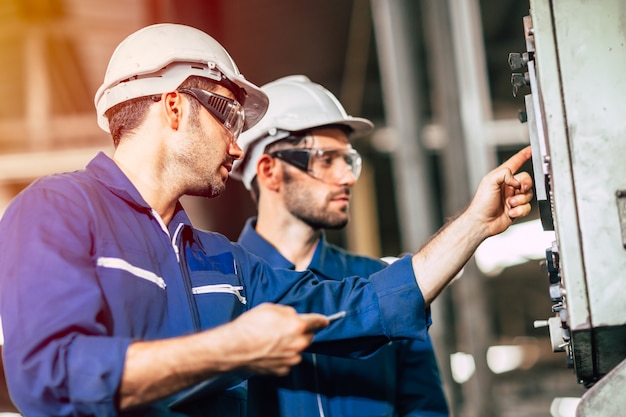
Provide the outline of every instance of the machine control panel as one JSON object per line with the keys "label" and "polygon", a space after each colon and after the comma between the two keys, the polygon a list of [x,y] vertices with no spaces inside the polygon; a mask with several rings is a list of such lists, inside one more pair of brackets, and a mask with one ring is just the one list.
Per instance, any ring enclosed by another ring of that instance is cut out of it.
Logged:
{"label": "machine control panel", "polygon": [[567,364],[573,367],[577,380],[590,388],[626,359],[626,226],[626,165],[622,162],[626,151],[626,79],[621,68],[626,60],[626,48],[620,16],[626,16],[626,3],[621,0],[606,0],[601,3],[576,0],[567,3],[530,0],[530,15],[522,18],[526,50],[509,53],[508,61],[512,71],[511,84],[513,96],[524,95],[524,118],[529,130],[536,195],[542,227],[555,233],[556,239],[549,248],[545,248],[546,294],[553,303],[549,318],[535,323],[548,326],[553,351],[566,353]]}

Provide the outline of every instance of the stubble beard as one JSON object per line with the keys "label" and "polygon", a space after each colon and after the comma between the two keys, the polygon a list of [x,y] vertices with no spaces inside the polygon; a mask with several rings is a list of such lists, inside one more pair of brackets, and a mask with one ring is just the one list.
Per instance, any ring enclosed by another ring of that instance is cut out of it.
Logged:
{"label": "stubble beard", "polygon": [[[194,119],[191,123],[190,128],[189,137],[199,141],[205,138],[204,146],[198,147],[203,150],[191,148],[186,156],[189,167],[199,167],[189,174],[191,177],[189,183],[194,184],[186,194],[208,198],[214,198],[219,197],[225,190],[227,181],[223,179],[220,172],[222,165],[227,161],[216,153],[216,149],[207,144],[208,133],[203,130],[198,120]],[[218,165],[214,170],[211,166],[207,167],[207,163],[210,165]],[[218,159],[220,159],[219,165],[213,162]]]}
{"label": "stubble beard", "polygon": [[309,188],[301,186],[289,173],[284,172],[285,195],[285,204],[288,210],[292,215],[306,224],[310,227],[315,230],[327,229],[332,230],[338,230],[344,228],[348,222],[347,206],[343,208],[340,212],[333,212],[328,209],[328,203],[333,195],[327,195],[323,202],[316,201],[309,192]]}

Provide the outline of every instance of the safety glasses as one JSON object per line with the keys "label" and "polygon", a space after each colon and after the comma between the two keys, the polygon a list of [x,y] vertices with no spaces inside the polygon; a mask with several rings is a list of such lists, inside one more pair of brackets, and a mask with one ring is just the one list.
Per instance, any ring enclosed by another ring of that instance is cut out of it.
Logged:
{"label": "safety glasses", "polygon": [[187,94],[193,97],[214,117],[226,128],[231,135],[232,144],[236,142],[243,128],[245,120],[244,108],[239,102],[224,96],[197,88],[179,88],[178,91],[182,93]]}
{"label": "safety glasses", "polygon": [[356,181],[360,174],[362,166],[362,159],[359,153],[355,149],[349,148],[322,149],[308,148],[292,148],[288,149],[277,150],[268,154],[272,157],[277,158],[307,173],[316,178],[328,183],[335,183],[342,179],[347,171],[351,171]]}

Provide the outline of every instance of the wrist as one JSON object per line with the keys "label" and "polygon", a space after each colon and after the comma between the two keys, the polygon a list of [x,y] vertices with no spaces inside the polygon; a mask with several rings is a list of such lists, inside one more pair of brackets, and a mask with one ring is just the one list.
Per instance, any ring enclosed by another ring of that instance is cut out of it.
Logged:
{"label": "wrist", "polygon": [[479,212],[473,211],[470,205],[456,220],[460,229],[458,232],[467,237],[468,243],[471,247],[476,247],[490,236],[488,224],[483,215]]}

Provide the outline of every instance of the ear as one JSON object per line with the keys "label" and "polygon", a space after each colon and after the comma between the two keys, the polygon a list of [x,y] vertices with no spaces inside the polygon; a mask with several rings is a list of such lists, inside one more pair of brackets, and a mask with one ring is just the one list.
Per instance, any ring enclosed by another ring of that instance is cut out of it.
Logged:
{"label": "ear", "polygon": [[282,181],[282,171],[280,170],[280,166],[275,158],[273,158],[267,154],[263,154],[259,159],[256,166],[257,180],[260,187],[269,189],[277,192]]}
{"label": "ear", "polygon": [[174,92],[163,93],[161,102],[164,111],[163,115],[166,125],[170,127],[173,130],[178,130],[180,125],[182,121],[183,113],[183,104],[182,95],[176,91],[172,91]]}

